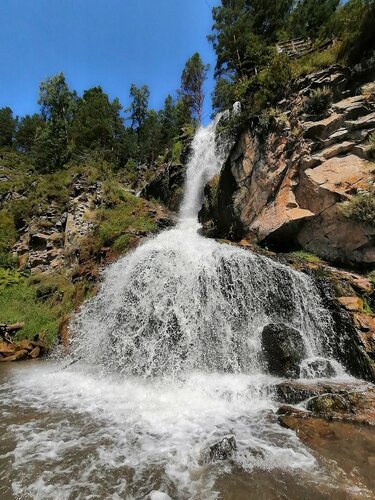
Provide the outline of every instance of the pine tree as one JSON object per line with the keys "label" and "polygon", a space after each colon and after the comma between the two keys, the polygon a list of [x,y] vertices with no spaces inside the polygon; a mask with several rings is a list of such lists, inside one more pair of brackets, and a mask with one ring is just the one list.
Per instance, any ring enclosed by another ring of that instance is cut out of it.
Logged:
{"label": "pine tree", "polygon": [[5,146],[12,147],[16,128],[16,123],[18,122],[14,119],[12,110],[8,107],[0,108],[0,146]]}
{"label": "pine tree", "polygon": [[179,92],[180,95],[188,105],[192,113],[197,118],[199,125],[202,121],[202,117],[204,98],[204,93],[203,86],[207,77],[207,73],[209,69],[209,65],[204,65],[199,54],[195,53],[186,63],[181,78],[181,88]]}

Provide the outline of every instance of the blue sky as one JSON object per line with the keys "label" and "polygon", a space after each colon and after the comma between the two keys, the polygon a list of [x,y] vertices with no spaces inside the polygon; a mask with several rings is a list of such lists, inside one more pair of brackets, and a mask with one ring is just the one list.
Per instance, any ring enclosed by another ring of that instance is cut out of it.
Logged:
{"label": "blue sky", "polygon": [[174,94],[179,85],[181,73],[185,62],[196,50],[200,53],[204,62],[211,64],[211,71],[206,85],[205,122],[209,121],[211,110],[211,93],[213,86],[212,76],[215,58],[212,48],[206,38],[210,31],[212,22],[211,15],[211,6],[218,4],[218,0],[0,0],[0,107],[10,106],[16,115],[37,112],[38,84],[47,77],[60,71],[64,72],[70,86],[80,94],[83,90],[99,84],[112,98],[118,97],[125,108],[129,102],[129,89],[132,82],[138,85],[148,84],[151,92],[150,106],[159,109],[168,93]]}

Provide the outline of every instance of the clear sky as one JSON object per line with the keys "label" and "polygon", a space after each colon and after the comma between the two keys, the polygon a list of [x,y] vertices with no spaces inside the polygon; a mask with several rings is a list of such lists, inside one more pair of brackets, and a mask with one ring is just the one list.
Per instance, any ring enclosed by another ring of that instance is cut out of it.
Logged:
{"label": "clear sky", "polygon": [[211,7],[218,4],[218,0],[0,0],[0,107],[10,106],[17,116],[38,111],[38,87],[41,80],[63,70],[70,86],[81,95],[83,90],[99,84],[112,98],[118,97],[125,108],[129,103],[129,89],[132,82],[138,85],[148,84],[151,90],[150,107],[159,109],[168,93],[174,94],[179,85],[181,73],[185,62],[196,50],[200,53],[204,62],[211,64],[211,71],[206,85],[205,122],[209,121],[211,110],[211,93],[213,86],[212,76],[215,58],[212,48],[206,38],[212,26]]}

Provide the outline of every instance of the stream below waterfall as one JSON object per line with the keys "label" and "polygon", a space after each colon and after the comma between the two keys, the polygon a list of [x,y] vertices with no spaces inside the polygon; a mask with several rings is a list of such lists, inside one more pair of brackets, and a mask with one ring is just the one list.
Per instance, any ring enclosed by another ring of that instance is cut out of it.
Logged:
{"label": "stream below waterfall", "polygon": [[[270,375],[262,350],[262,331],[269,323],[283,323],[300,332],[304,355],[300,376],[315,379],[322,375],[314,368],[320,360],[330,364],[332,380],[357,384],[332,356],[331,321],[311,278],[269,259],[230,245],[219,244],[200,235],[197,217],[205,184],[220,168],[222,160],[215,143],[215,123],[199,130],[193,142],[180,218],[176,227],[164,231],[104,270],[98,295],[85,303],[70,324],[72,342],[69,356],[56,355],[47,360],[0,366],[0,499],[203,499],[329,499],[374,498],[375,435],[373,430],[335,422],[335,435],[322,435],[315,444],[307,448],[294,432],[279,426],[274,386],[283,379]],[[235,436],[236,448],[229,460],[207,460],[207,450],[226,436]]]}

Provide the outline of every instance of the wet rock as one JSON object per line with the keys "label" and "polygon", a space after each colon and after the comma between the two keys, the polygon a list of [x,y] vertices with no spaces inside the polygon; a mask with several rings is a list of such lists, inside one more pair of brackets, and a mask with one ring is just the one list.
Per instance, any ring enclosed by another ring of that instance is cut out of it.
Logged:
{"label": "wet rock", "polygon": [[361,422],[375,425],[375,389],[373,388],[360,392],[356,391],[339,394],[323,394],[310,399],[307,404],[307,409],[312,412],[327,419],[335,419]]}
{"label": "wet rock", "polygon": [[306,353],[305,346],[301,335],[299,331],[284,324],[269,324],[262,330],[262,348],[269,373],[276,376],[291,378],[297,378],[300,373],[300,364],[305,357]]}
{"label": "wet rock", "polygon": [[141,192],[141,196],[147,199],[156,198],[168,206],[172,210],[177,210],[182,198],[182,190],[185,178],[185,167],[181,164],[166,164],[159,170],[155,174],[154,178],[149,182],[146,185]]}
{"label": "wet rock", "polygon": [[295,431],[299,439],[306,444],[309,445],[319,439],[335,439],[335,434],[330,424],[330,423],[321,418],[316,418],[306,415],[302,416],[297,414],[293,414],[289,415],[283,415],[279,416],[278,420],[281,426]]}
{"label": "wet rock", "polygon": [[228,435],[221,440],[209,446],[207,450],[203,454],[205,462],[213,462],[221,460],[226,460],[230,459],[233,455],[237,448],[236,440],[234,435]]}
{"label": "wet rock", "polygon": [[336,370],[332,362],[328,359],[320,358],[322,359],[307,360],[302,364],[301,369],[301,377],[310,378],[328,378],[336,376]]}
{"label": "wet rock", "polygon": [[311,398],[320,395],[330,393],[344,393],[348,392],[349,388],[348,384],[332,382],[328,383],[322,382],[309,382],[297,380],[284,382],[276,384],[275,389],[277,401],[289,404],[298,404]]}
{"label": "wet rock", "polygon": [[306,411],[292,406],[287,405],[283,405],[277,410],[276,414],[279,415],[287,415],[285,416],[297,415],[302,417],[306,416]]}

